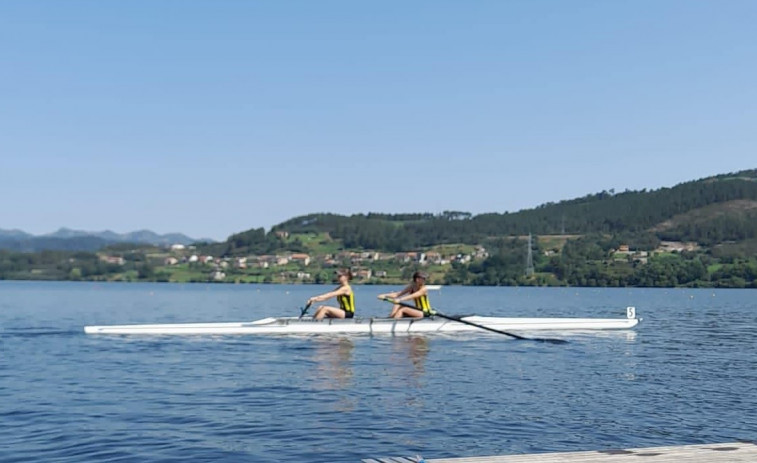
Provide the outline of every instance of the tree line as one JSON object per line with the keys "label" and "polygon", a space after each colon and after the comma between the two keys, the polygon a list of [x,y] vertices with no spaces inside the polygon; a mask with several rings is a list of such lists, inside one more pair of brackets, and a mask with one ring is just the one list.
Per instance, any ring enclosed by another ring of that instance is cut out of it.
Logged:
{"label": "tree line", "polygon": [[[492,213],[476,215],[457,211],[446,211],[440,214],[356,214],[349,216],[333,214],[312,214],[291,219],[274,227],[271,232],[286,231],[291,233],[326,232],[332,237],[343,241],[345,248],[372,249],[394,252],[448,243],[480,244],[490,237],[497,236],[536,234],[584,234],[593,233],[642,235],[650,231],[660,240],[689,240],[711,245],[726,241],[736,241],[757,238],[757,208],[743,210],[729,207],[733,201],[757,201],[757,169],[683,183],[674,187],[648,191],[606,191],[556,203],[548,203],[532,209],[511,213]],[[255,247],[271,246],[273,242],[267,239],[263,229],[229,237],[236,245]],[[685,215],[704,209],[705,213],[702,217]],[[233,252],[241,247],[228,245],[227,252]],[[657,227],[667,221],[672,221],[667,227]]]}

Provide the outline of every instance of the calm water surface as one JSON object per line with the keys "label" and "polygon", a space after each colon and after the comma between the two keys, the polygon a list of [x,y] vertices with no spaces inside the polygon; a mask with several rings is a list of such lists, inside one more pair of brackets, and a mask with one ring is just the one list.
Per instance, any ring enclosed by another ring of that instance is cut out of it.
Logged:
{"label": "calm water surface", "polygon": [[[644,321],[632,332],[569,336],[567,346],[508,340],[498,335],[383,337],[255,337],[251,336],[131,337],[83,335],[84,324],[154,323],[251,320],[274,315],[297,315],[304,299],[331,288],[318,286],[0,282],[0,461],[99,461],[356,462],[369,457],[421,454],[427,458],[718,442],[757,438],[757,291],[745,290],[526,288],[445,288],[431,295],[433,305],[447,313],[516,316],[623,317],[626,305],[634,305]],[[374,298],[387,287],[357,286],[358,311],[365,316],[385,315],[390,307]]]}

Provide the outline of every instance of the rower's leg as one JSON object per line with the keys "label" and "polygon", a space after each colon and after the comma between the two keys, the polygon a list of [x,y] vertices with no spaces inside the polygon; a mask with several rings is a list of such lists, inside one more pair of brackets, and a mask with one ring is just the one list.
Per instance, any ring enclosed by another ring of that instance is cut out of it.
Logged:
{"label": "rower's leg", "polygon": [[342,310],[337,308],[326,306],[321,306],[316,313],[315,318],[317,320],[321,320],[326,317],[333,318],[345,318],[345,312]]}
{"label": "rower's leg", "polygon": [[397,318],[397,319],[405,317],[408,318],[423,318],[423,312],[420,310],[407,307],[402,307],[393,318]]}
{"label": "rower's leg", "polygon": [[397,312],[403,307],[398,304],[395,304],[392,308],[391,312],[390,313],[389,318],[398,318],[400,317],[396,317]]}
{"label": "rower's leg", "polygon": [[345,317],[345,311],[342,310],[337,308],[330,307],[326,307],[326,315],[330,318],[337,318],[344,319]]}
{"label": "rower's leg", "polygon": [[391,316],[390,317],[395,319],[399,319],[403,318],[404,314],[405,308],[401,306],[397,306],[397,310],[393,310],[393,312]]}

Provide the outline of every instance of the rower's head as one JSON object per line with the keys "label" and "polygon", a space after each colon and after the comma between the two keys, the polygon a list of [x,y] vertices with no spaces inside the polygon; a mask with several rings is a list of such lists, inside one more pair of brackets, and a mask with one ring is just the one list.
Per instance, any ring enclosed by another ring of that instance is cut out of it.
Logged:
{"label": "rower's head", "polygon": [[341,281],[343,276],[344,277],[346,278],[346,281],[350,281],[353,277],[352,272],[348,269],[340,269],[335,272],[337,279]]}
{"label": "rower's head", "polygon": [[428,277],[428,274],[424,272],[418,271],[416,271],[413,275],[413,281],[419,284],[424,284]]}

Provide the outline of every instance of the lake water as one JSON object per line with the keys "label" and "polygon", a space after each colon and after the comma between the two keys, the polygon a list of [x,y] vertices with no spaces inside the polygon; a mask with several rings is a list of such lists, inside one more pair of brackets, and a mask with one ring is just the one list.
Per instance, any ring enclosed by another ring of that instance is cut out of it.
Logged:
{"label": "lake water", "polygon": [[[421,455],[430,458],[721,442],[757,437],[757,290],[522,288],[447,287],[431,293],[432,304],[442,312],[506,316],[625,317],[625,306],[634,305],[643,321],[634,331],[568,336],[566,346],[512,340],[499,335],[304,337],[203,336],[185,337],[129,337],[84,335],[81,327],[93,324],[252,320],[275,315],[297,315],[306,298],[332,288],[324,286],[0,282],[0,461],[90,462],[95,461],[356,462],[368,457]],[[358,310],[364,316],[385,315],[390,307],[374,296],[395,287],[355,286]]]}

